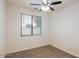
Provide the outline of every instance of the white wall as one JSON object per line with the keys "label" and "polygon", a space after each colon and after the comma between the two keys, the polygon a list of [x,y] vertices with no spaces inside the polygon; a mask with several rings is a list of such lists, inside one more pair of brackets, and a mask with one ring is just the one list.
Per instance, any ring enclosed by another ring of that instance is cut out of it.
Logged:
{"label": "white wall", "polygon": [[4,45],[5,33],[5,5],[4,0],[0,0],[0,57],[4,57]]}
{"label": "white wall", "polygon": [[[40,47],[41,46],[48,45],[49,44],[48,35],[48,22],[47,24],[48,20],[46,19],[48,19],[46,14],[44,13],[40,13],[30,10],[26,9],[28,8],[23,8],[16,6],[16,7],[12,5],[7,5],[7,12],[6,10],[7,14],[6,13],[7,18],[6,23],[7,21],[6,25],[7,31],[6,35],[7,33],[6,39],[7,37],[6,44],[6,53],[10,53],[22,50],[26,50],[32,48]],[[21,28],[20,29],[21,25],[21,21],[20,23],[21,19],[21,13],[23,13],[29,15],[37,15],[42,16],[43,20],[42,18],[42,35],[32,36],[28,36],[22,37],[20,36],[21,30],[20,32]]]}
{"label": "white wall", "polygon": [[79,57],[79,2],[76,3],[70,6],[65,8],[57,13],[53,14],[55,13],[51,14],[51,17],[50,24],[51,22],[50,27],[52,28],[50,34],[51,32],[51,38],[50,36],[51,40],[51,45],[61,49],[76,56]]}

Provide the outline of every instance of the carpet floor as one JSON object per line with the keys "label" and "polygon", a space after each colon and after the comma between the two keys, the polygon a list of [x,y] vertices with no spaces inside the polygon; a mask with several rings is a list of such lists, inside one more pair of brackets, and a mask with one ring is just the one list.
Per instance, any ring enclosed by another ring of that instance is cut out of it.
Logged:
{"label": "carpet floor", "polygon": [[76,57],[61,50],[54,47],[48,45],[48,46],[41,47],[28,50],[14,53],[8,54],[6,54],[5,58],[76,58]]}

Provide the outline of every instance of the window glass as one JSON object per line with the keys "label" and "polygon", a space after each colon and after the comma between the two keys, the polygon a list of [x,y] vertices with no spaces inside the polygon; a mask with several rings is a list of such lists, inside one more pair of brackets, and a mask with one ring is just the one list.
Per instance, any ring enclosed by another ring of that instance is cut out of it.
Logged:
{"label": "window glass", "polygon": [[41,26],[42,26],[41,23],[41,17],[39,16],[26,15],[22,14],[22,20],[21,24],[22,22],[21,29],[21,36],[36,35],[40,35],[41,33],[41,29],[42,31]]}
{"label": "window glass", "polygon": [[33,33],[34,35],[39,34],[41,34],[41,17],[37,16],[33,16]]}
{"label": "window glass", "polygon": [[22,15],[22,35],[31,35],[31,25],[32,19],[31,21],[31,16],[26,15]]}

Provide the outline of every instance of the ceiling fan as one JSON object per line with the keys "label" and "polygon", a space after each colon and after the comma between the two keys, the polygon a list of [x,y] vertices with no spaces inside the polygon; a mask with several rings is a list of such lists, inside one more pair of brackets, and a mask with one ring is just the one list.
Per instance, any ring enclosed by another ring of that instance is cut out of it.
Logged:
{"label": "ceiling fan", "polygon": [[[41,6],[41,8],[39,8],[39,11],[43,11],[41,10],[46,11],[50,10],[54,11],[55,9],[50,6],[60,4],[63,2],[61,1],[57,1],[49,3],[49,1],[47,0],[42,0],[42,3],[40,4],[34,3],[30,3],[30,5],[35,5],[33,6],[37,5],[35,6]],[[36,7],[35,9],[37,9]]]}

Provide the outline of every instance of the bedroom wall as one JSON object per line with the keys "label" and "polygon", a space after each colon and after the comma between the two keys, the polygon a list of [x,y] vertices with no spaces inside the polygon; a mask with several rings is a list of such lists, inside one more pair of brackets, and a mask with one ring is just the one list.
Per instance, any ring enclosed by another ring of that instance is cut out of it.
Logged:
{"label": "bedroom wall", "polygon": [[79,2],[76,3],[71,5],[67,7],[56,13],[56,12],[52,14],[50,14],[51,19],[50,21],[51,33],[50,31],[51,35],[50,34],[51,41],[51,45],[56,47],[69,53],[78,57],[79,57]]}
{"label": "bedroom wall", "polygon": [[4,57],[4,46],[5,34],[5,0],[0,0],[0,58],[3,57]]}
{"label": "bedroom wall", "polygon": [[[28,8],[24,8],[19,6],[9,5],[8,3],[7,8],[6,15],[7,21],[6,19],[7,24],[6,22],[6,29],[7,29],[6,33],[7,31],[6,35],[7,33],[6,39],[7,37],[6,44],[6,53],[10,53],[19,51],[24,50],[25,50],[38,47],[48,45],[49,44],[48,35],[48,22],[47,24],[48,20],[47,21],[48,17],[47,17],[46,13],[42,13],[27,9]],[[21,37],[20,34],[21,30],[20,32],[21,28],[20,30],[21,25],[20,27],[21,23],[21,13],[23,13],[29,15],[37,15],[42,16],[42,35],[30,36]]]}

